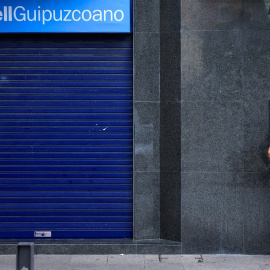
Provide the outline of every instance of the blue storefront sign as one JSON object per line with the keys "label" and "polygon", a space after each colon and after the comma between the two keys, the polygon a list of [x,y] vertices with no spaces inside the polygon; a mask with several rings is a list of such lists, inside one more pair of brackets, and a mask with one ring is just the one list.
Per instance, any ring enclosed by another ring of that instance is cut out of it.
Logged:
{"label": "blue storefront sign", "polygon": [[130,0],[0,0],[0,33],[74,33],[78,32],[91,33],[127,33],[131,32],[131,9]]}

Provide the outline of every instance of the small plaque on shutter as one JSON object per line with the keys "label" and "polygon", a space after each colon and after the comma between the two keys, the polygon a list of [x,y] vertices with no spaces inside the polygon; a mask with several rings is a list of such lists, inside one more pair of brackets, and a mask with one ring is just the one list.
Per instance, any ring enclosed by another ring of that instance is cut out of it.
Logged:
{"label": "small plaque on shutter", "polygon": [[46,237],[44,238],[49,237],[47,238],[51,237],[51,231],[35,231],[34,236],[37,237]]}

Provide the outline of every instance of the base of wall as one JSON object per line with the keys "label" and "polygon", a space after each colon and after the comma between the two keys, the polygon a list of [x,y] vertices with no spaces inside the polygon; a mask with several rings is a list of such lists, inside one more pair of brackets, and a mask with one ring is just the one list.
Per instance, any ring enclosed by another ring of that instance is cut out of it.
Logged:
{"label": "base of wall", "polygon": [[[139,254],[182,254],[182,246],[180,242],[169,241],[161,240],[145,240],[141,241],[135,240],[105,240],[96,241],[82,240],[81,241],[75,240],[65,240],[67,241],[59,240],[41,240],[31,241],[34,242],[34,250],[35,254],[64,254],[68,255],[75,254]],[[32,242],[25,239],[21,239],[20,241],[0,242],[0,255],[16,254],[16,247],[19,242]]]}

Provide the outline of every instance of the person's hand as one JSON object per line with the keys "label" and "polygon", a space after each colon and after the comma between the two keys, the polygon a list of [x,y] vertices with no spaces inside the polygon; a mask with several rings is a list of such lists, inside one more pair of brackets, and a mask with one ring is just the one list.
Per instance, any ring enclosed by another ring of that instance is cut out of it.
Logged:
{"label": "person's hand", "polygon": [[270,146],[268,149],[268,157],[270,161]]}

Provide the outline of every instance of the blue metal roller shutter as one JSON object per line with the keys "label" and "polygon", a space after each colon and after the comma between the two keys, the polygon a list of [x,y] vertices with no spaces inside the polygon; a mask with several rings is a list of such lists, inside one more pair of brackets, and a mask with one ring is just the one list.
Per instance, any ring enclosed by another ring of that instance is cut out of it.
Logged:
{"label": "blue metal roller shutter", "polygon": [[0,42],[0,218],[0,238],[34,238],[34,231],[52,231],[52,238],[132,238],[132,163],[133,149],[132,84],[132,36],[113,35],[2,35]]}

